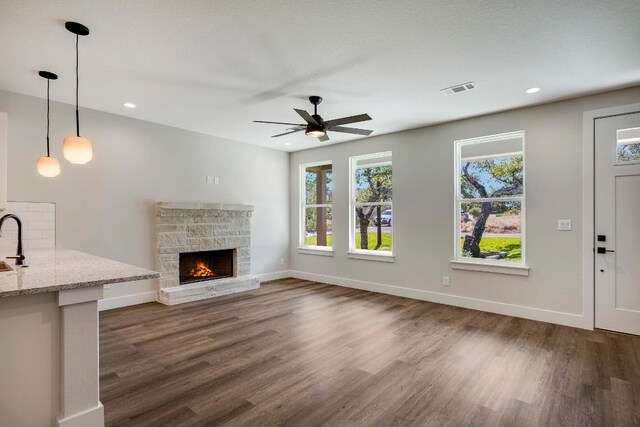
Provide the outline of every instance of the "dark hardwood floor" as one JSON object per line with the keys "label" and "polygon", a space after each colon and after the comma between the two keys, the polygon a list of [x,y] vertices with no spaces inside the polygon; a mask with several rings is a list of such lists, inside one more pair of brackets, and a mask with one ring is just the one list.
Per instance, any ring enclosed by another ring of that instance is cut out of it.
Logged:
{"label": "dark hardwood floor", "polygon": [[170,307],[154,303],[104,312],[100,316],[101,396],[108,426],[213,425],[253,426],[268,425],[311,426],[375,425],[379,426],[432,425],[589,426],[640,425],[640,338],[604,332],[594,332],[300,280],[288,279],[265,284],[256,291]]}

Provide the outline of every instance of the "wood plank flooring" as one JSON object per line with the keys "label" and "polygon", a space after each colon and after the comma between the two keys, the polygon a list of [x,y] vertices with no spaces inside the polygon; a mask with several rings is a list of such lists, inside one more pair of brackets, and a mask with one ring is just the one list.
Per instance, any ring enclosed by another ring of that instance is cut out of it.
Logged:
{"label": "wood plank flooring", "polygon": [[299,426],[446,426],[450,425],[561,426],[587,426],[640,425],[640,338],[611,333],[594,332],[294,279],[287,279],[264,284],[260,290],[171,307],[153,303],[100,313],[101,400],[105,406],[106,426],[210,426],[214,425],[247,426],[276,425]]}

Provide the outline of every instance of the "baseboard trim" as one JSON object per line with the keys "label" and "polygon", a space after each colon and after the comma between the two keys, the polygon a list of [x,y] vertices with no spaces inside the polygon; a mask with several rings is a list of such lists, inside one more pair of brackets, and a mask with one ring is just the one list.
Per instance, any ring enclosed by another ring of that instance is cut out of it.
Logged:
{"label": "baseboard trim", "polygon": [[153,291],[146,292],[128,295],[103,299],[98,301],[98,307],[99,311],[103,311],[108,310],[135,305],[151,302],[155,302],[157,299],[157,292]]}
{"label": "baseboard trim", "polygon": [[62,419],[58,419],[57,422],[58,427],[100,427],[104,426],[104,408],[101,402],[98,402],[98,405],[94,408],[78,413],[74,414]]}
{"label": "baseboard trim", "polygon": [[415,289],[393,286],[372,282],[362,281],[291,270],[288,277],[292,277],[297,279],[306,280],[392,295],[427,301],[505,315],[585,329],[584,316],[580,315],[498,302]]}
{"label": "baseboard trim", "polygon": [[[102,299],[98,303],[98,307],[99,311],[102,311],[157,301],[157,292],[151,291],[147,292]],[[275,272],[255,275],[259,278],[260,282],[263,282],[291,277],[291,270],[283,270]]]}
{"label": "baseboard trim", "polygon": [[273,273],[258,274],[257,277],[259,278],[260,282],[265,282],[269,281],[282,279],[291,277],[291,273],[293,273],[289,270],[281,270],[283,271],[271,272]]}

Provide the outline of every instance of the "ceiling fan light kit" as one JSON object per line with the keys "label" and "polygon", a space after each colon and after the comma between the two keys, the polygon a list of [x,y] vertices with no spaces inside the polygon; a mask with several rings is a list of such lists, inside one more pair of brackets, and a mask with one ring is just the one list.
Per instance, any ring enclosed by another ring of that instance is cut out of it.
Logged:
{"label": "ceiling fan light kit", "polygon": [[273,138],[304,131],[307,136],[311,137],[318,138],[321,143],[329,140],[328,131],[368,136],[373,132],[372,130],[360,129],[341,126],[341,125],[371,120],[371,117],[367,114],[363,114],[325,121],[317,112],[317,107],[322,101],[321,96],[310,96],[309,100],[314,106],[314,114],[312,115],[305,110],[293,109],[301,118],[305,120],[306,124],[299,124],[283,122],[259,121],[253,121],[256,123],[277,124],[281,125],[294,126],[283,133],[271,136]]}
{"label": "ceiling fan light kit", "polygon": [[76,164],[85,164],[92,160],[93,157],[92,142],[87,138],[80,136],[79,127],[78,86],[79,88],[79,54],[78,50],[79,36],[87,36],[90,30],[84,25],[74,22],[65,22],[65,28],[76,36],[76,135],[67,136],[63,142],[63,156],[70,162]]}
{"label": "ceiling fan light kit", "polygon": [[47,155],[38,157],[36,164],[37,173],[45,177],[55,177],[59,175],[61,169],[59,159],[50,156],[50,142],[49,138],[50,118],[50,81],[59,78],[56,74],[46,71],[41,71],[37,74],[47,80],[47,131],[46,135]]}

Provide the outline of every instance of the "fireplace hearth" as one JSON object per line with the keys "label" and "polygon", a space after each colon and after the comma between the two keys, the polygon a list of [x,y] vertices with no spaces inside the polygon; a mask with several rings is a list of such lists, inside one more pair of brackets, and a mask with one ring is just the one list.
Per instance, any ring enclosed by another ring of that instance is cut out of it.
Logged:
{"label": "fireplace hearth", "polygon": [[179,266],[180,276],[179,274],[180,285],[184,285],[189,283],[219,279],[229,277],[233,277],[234,254],[235,250],[231,249],[225,249],[221,250],[217,250],[181,253],[179,255]]}

